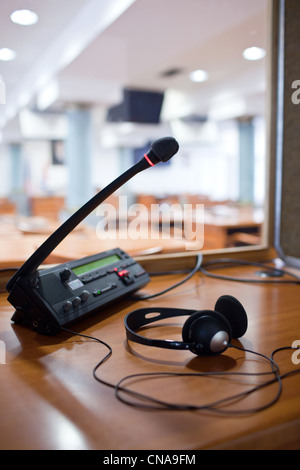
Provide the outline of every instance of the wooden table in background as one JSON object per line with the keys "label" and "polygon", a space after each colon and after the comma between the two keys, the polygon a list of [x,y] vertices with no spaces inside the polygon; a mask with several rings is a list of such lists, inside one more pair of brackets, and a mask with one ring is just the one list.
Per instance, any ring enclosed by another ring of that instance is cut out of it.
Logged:
{"label": "wooden table in background", "polygon": [[[176,236],[168,225],[167,232],[162,231],[159,225],[150,228],[146,225],[142,230],[137,229],[136,237],[132,237],[128,229],[107,233],[100,238],[95,228],[82,223],[58,246],[47,260],[47,263],[56,263],[65,262],[118,247],[123,249],[133,256],[138,256],[156,253],[172,253],[177,252],[221,249],[229,246],[233,246],[241,241],[245,244],[259,244],[263,219],[261,212],[250,208],[230,208],[222,206],[218,213],[217,208],[204,214],[204,226],[199,227],[201,233],[197,233],[198,224],[192,228],[194,235],[185,239],[183,230],[181,210],[179,219],[173,214],[174,219],[170,222],[176,225]],[[0,268],[19,266],[24,262],[59,225],[58,221],[41,217],[32,217],[10,216],[0,216]]]}
{"label": "wooden table in background", "polygon": [[[92,369],[107,352],[105,347],[93,341],[63,333],[53,337],[46,337],[11,323],[13,308],[7,301],[5,293],[0,295],[0,339],[6,347],[6,364],[0,364],[1,383],[0,392],[0,449],[146,449],[192,450],[199,449],[300,449],[300,373],[283,380],[283,391],[279,402],[263,411],[239,416],[229,416],[203,411],[150,411],[135,409],[120,402],[115,398],[113,389],[100,384],[92,376]],[[97,337],[111,345],[113,352],[112,357],[97,371],[103,379],[115,383],[127,374],[160,371],[184,372],[233,371],[265,371],[271,369],[265,360],[231,348],[218,357],[200,358],[187,351],[162,350],[126,342],[123,317],[133,309],[148,306],[172,307],[195,309],[213,309],[217,298],[224,294],[234,295],[242,302],[248,314],[249,325],[246,334],[239,340],[242,346],[269,356],[274,349],[292,345],[293,341],[300,340],[300,318],[299,309],[300,287],[296,285],[263,285],[216,280],[198,274],[177,289],[153,300],[136,302],[122,301],[73,326],[74,331]],[[245,379],[224,378],[185,378],[168,378],[139,381],[137,385],[140,390],[164,399],[187,403],[203,403],[245,390],[240,382]],[[243,400],[235,403],[235,407],[257,407],[271,400],[276,395],[277,385],[273,384]],[[180,338],[183,319],[179,318],[157,328],[150,328],[144,333],[159,338]],[[179,274],[153,278],[143,292],[152,293],[159,291],[180,279]],[[300,365],[292,364],[292,351],[288,350],[277,354],[276,359],[282,372],[299,369]],[[252,276],[253,267],[227,268],[226,274],[238,276]],[[252,377],[250,384],[258,383],[258,377]]]}
{"label": "wooden table in background", "polygon": [[[141,233],[138,238],[131,238],[128,234],[128,230],[120,231],[114,231],[107,233],[100,237],[97,232],[96,228],[82,223],[63,240],[49,256],[46,260],[47,264],[61,263],[91,255],[119,247],[133,256],[139,256],[158,253],[167,253],[182,252],[186,250],[197,250],[201,249],[202,245],[200,246],[197,240],[193,241],[185,240],[184,238],[172,239],[165,237],[159,232],[152,231],[152,238],[148,236],[148,231]],[[28,258],[54,231],[59,225],[59,223],[38,217],[12,217],[14,218],[5,217],[0,220],[0,268],[20,267]]]}

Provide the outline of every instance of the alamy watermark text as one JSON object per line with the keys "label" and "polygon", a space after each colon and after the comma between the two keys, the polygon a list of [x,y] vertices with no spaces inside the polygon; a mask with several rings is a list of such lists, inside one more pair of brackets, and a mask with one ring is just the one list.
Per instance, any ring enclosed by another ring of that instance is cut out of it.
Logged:
{"label": "alamy watermark text", "polygon": [[199,245],[203,246],[204,240],[204,204],[183,204],[175,203],[171,205],[166,203],[160,204],[152,204],[149,208],[142,204],[138,203],[128,206],[127,196],[119,196],[119,203],[118,208],[111,204],[104,203],[97,208],[96,215],[100,217],[96,227],[97,238],[102,239],[129,239],[133,240],[142,239],[156,239],[197,240]]}

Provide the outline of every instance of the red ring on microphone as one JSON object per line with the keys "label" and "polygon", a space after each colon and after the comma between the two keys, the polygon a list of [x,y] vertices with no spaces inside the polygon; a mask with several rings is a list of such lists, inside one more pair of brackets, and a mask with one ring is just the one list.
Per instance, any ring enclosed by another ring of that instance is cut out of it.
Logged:
{"label": "red ring on microphone", "polygon": [[152,162],[151,161],[145,152],[144,156],[147,161],[150,165],[150,166],[154,166],[154,163]]}

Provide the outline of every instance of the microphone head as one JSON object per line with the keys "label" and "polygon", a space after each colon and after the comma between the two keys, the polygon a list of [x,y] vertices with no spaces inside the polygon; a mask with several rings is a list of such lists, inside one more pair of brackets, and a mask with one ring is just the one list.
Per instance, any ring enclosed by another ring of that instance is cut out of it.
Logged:
{"label": "microphone head", "polygon": [[165,137],[155,140],[151,145],[150,149],[145,156],[147,156],[153,165],[160,162],[160,161],[165,162],[171,158],[177,153],[179,149],[179,145],[175,138],[171,137]]}

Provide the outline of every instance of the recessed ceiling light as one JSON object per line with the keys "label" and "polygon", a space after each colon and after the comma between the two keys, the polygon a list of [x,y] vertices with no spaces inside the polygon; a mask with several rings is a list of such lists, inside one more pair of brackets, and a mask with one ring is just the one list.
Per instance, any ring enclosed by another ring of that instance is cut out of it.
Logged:
{"label": "recessed ceiling light", "polygon": [[265,49],[259,47],[253,46],[255,47],[250,47],[245,49],[242,54],[245,59],[248,60],[254,60],[252,61],[263,59],[261,58],[265,57],[266,53]]}
{"label": "recessed ceiling light", "polygon": [[207,80],[208,78],[208,74],[206,71],[199,69],[200,70],[196,70],[190,73],[189,77],[191,81],[196,82],[203,82]]}
{"label": "recessed ceiling light", "polygon": [[0,51],[0,60],[3,61],[11,61],[15,59],[16,57],[16,53],[14,50],[7,48],[1,48]]}
{"label": "recessed ceiling light", "polygon": [[21,25],[26,25],[24,26],[36,24],[38,20],[38,15],[34,12],[30,10],[24,9],[20,10],[17,10],[13,12],[10,16],[11,20],[15,23]]}

